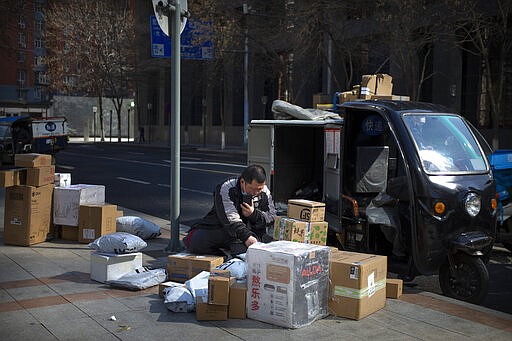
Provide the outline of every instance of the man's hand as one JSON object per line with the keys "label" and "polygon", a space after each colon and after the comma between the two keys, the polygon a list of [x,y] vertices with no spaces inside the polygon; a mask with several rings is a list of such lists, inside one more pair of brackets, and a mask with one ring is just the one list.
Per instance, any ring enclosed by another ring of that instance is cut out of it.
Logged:
{"label": "man's hand", "polygon": [[254,211],[254,207],[252,204],[250,205],[244,202],[242,202],[241,207],[242,211],[242,215],[245,217],[249,217]]}
{"label": "man's hand", "polygon": [[257,243],[257,239],[253,236],[250,236],[244,243],[246,246],[247,247],[251,246],[252,244]]}

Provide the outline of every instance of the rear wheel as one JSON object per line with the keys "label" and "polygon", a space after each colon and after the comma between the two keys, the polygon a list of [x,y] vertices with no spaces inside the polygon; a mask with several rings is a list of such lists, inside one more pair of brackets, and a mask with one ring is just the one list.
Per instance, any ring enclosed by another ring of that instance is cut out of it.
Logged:
{"label": "rear wheel", "polygon": [[448,260],[448,258],[440,268],[439,277],[440,287],[445,295],[457,299],[477,304],[482,303],[488,293],[489,277],[488,270],[480,257],[471,256],[461,253],[453,255],[454,267],[454,272],[452,273]]}

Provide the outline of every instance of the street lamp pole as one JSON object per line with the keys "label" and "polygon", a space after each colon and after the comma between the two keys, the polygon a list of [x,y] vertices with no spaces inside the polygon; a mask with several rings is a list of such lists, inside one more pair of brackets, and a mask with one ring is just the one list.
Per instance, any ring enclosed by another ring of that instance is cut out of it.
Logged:
{"label": "street lamp pole", "polygon": [[243,78],[244,86],[244,134],[243,138],[244,146],[247,146],[248,140],[249,103],[248,88],[248,67],[249,63],[248,61],[249,57],[248,32],[248,18],[249,10],[248,5],[246,1],[244,1],[243,6],[243,12],[245,20],[245,29],[244,52],[244,74]]}
{"label": "street lamp pole", "polygon": [[131,109],[133,110],[135,105],[134,101],[131,101],[130,103],[130,107],[128,108],[128,112],[127,129],[127,138],[128,144],[130,141],[130,113]]}
{"label": "street lamp pole", "polygon": [[96,119],[97,107],[95,106],[93,106],[93,128],[94,142],[96,142]]}

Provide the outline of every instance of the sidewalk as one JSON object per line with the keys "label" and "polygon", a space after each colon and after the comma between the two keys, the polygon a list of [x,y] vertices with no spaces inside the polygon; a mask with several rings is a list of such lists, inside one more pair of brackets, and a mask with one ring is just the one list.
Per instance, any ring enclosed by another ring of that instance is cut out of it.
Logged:
{"label": "sidewalk", "polygon": [[[3,245],[3,223],[0,232],[0,339],[5,340],[25,340],[29,339],[46,340],[157,340],[162,339],[199,340],[204,341],[205,337],[214,340],[329,340],[334,339],[369,340],[450,340],[475,339],[512,340],[512,315],[465,303],[427,292],[419,292],[406,287],[403,295],[399,300],[388,299],[385,308],[359,321],[355,321],[330,316],[299,329],[290,330],[249,319],[205,322],[196,321],[194,313],[172,313],[166,309],[156,287],[136,292],[114,289],[106,285],[90,280],[90,249],[84,244],[55,240],[27,247]],[[163,226],[162,237],[148,241],[148,246],[143,252],[143,261],[145,265],[164,267],[167,261],[164,250],[169,240],[169,222],[123,208],[125,215],[137,215]]]}

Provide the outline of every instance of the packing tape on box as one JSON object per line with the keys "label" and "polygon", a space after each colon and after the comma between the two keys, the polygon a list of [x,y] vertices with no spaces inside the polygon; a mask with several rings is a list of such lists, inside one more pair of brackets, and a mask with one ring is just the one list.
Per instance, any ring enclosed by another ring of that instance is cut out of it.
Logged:
{"label": "packing tape on box", "polygon": [[386,279],[383,279],[376,282],[374,287],[368,287],[361,289],[356,289],[345,287],[339,286],[335,286],[334,293],[335,296],[340,296],[357,299],[363,299],[361,298],[372,296],[374,292],[379,291],[377,290],[385,289],[386,285]]}

